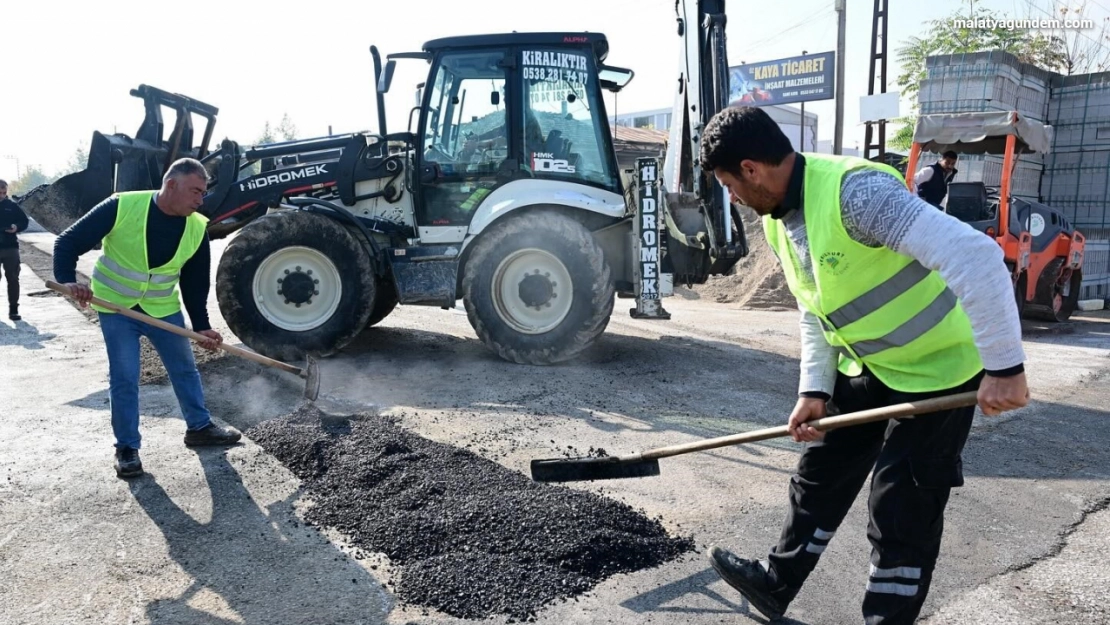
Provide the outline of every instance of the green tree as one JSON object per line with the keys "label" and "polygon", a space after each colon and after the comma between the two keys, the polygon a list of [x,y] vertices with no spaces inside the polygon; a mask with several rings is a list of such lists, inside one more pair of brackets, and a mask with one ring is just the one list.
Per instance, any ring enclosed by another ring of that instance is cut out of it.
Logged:
{"label": "green tree", "polygon": [[281,136],[284,141],[292,141],[297,139],[297,129],[287,114],[283,114],[282,118],[276,129],[277,134]]}
{"label": "green tree", "polygon": [[57,178],[84,170],[88,164],[88,153],[86,149],[79,146],[71,156],[69,161],[58,173]]}
{"label": "green tree", "polygon": [[269,121],[267,120],[264,125],[261,135],[256,139],[255,144],[258,145],[272,143],[276,142],[276,137]]}
{"label": "green tree", "polygon": [[[977,0],[963,0],[961,7],[944,18],[927,22],[924,36],[909,37],[897,51],[897,59],[901,69],[896,81],[902,93],[911,99],[911,115],[891,121],[902,125],[886,143],[894,149],[908,150],[912,142],[913,125],[919,110],[917,99],[921,81],[926,77],[926,62],[928,57],[937,55],[974,53],[984,51],[1003,51],[1012,54],[1021,61],[1050,71],[1058,71],[1065,67],[1067,56],[1062,39],[1050,33],[1012,29],[999,24],[993,28],[979,28],[962,22],[962,20],[1009,20],[1007,15],[977,7]],[[1030,4],[1030,14],[1020,19],[1039,18]]]}
{"label": "green tree", "polygon": [[54,179],[43,172],[41,168],[35,165],[30,165],[23,168],[23,172],[20,177],[10,183],[9,193],[14,196],[22,195],[40,185],[52,183]]}
{"label": "green tree", "polygon": [[1055,64],[1051,69],[1065,75],[1101,72],[1110,70],[1110,15],[1097,21],[1093,16],[1089,4],[1099,4],[1092,0],[1027,0],[1027,11],[1030,17],[1037,18],[1065,20],[1090,20],[1095,23],[1093,28],[1060,28],[1051,30],[1043,37],[1049,42],[1058,57]]}

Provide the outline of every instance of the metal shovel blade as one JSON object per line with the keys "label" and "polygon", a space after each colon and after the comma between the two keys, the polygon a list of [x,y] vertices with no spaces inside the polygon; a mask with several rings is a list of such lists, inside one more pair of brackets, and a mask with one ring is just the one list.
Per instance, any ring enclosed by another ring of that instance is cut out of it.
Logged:
{"label": "metal shovel blade", "polygon": [[310,401],[317,401],[319,394],[321,381],[318,363],[312,356],[306,356],[306,364],[303,370],[303,376],[306,380],[304,392],[304,397]]}

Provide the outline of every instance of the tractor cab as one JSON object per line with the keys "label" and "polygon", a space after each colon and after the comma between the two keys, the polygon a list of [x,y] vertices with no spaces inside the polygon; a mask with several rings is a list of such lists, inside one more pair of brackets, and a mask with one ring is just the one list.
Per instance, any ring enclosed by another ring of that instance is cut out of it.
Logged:
{"label": "tractor cab", "polygon": [[632,78],[632,71],[603,65],[609,48],[603,34],[515,33],[445,38],[426,42],[422,52],[390,54],[378,85],[379,94],[389,90],[396,59],[422,59],[429,64],[429,76],[418,93],[418,106],[409,117],[416,184],[414,214],[424,240],[461,241],[483,200],[504,185],[517,180],[545,181],[551,190],[601,191],[621,195],[622,189],[601,89],[619,90]]}
{"label": "tractor cab", "polygon": [[1047,153],[1052,143],[1053,129],[1012,111],[921,115],[917,120],[907,170],[907,185],[913,190],[912,177],[922,153],[941,153],[950,150],[960,154],[1002,154],[1003,161],[999,187],[990,187],[982,180],[950,183],[945,208],[946,212],[996,240],[1002,249],[1013,279],[1018,309],[1025,314],[1054,321],[1066,320],[1077,306],[1085,238],[1059,210],[1040,203],[1011,196],[1012,178],[1018,154]]}

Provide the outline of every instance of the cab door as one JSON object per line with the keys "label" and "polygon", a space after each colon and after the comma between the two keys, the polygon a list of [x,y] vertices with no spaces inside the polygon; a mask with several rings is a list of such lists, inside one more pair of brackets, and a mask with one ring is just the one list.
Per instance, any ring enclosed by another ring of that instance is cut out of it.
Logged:
{"label": "cab door", "polygon": [[439,55],[425,99],[418,147],[421,163],[418,170],[419,182],[416,189],[416,217],[421,241],[426,244],[461,242],[465,237],[473,213],[481,202],[502,180],[511,150],[508,101],[512,55],[507,49],[490,48],[481,50],[449,51]]}

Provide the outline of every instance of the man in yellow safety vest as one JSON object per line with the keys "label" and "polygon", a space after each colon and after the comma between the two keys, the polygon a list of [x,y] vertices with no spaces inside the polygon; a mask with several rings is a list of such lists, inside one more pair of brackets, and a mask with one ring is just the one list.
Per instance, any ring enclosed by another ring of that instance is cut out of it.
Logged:
{"label": "man in yellow safety vest", "polygon": [[[158,191],[120,192],[100,203],[56,239],[54,255],[55,280],[67,286],[80,305],[87,306],[93,296],[124,308],[132,309],[184,328],[181,304],[182,299],[195,331],[209,338],[202,346],[214,351],[223,339],[209,324],[206,301],[210,285],[210,253],[206,229],[207,219],[195,211],[201,206],[207,186],[207,174],[201,162],[186,157],[171,164]],[[242,437],[237,431],[215,424],[206,406],[190,340],[94,304],[106,344],[109,367],[111,417],[115,441],[115,470],[121,478],[141,475],[138,392],[140,369],[140,336],[146,336],[158,353],[166,369],[186,422],[185,445],[231,445]],[[90,286],[76,282],[77,258],[95,247],[100,242],[104,249],[94,268]]]}
{"label": "man in yellow safety vest", "polygon": [[701,166],[728,189],[732,201],[748,206],[761,216],[768,243],[778,258],[801,311],[802,346],[799,397],[787,424],[794,441],[807,443],[789,487],[789,508],[778,544],[762,559],[743,559],[718,546],[710,550],[709,559],[716,572],[771,620],[782,616],[825,550],[873,469],[868,536],[872,547],[870,574],[861,605],[867,625],[896,625],[914,623],[928,592],[941,541],[944,511],[952,488],[963,485],[961,454],[970,430],[975,407],[840,429],[821,434],[806,422],[826,416],[829,403],[844,413],[977,389],[979,407],[988,416],[1025,406],[1029,400],[1019,319],[1009,273],[997,243],[909,192],[896,169],[859,158],[795,152],[779,126],[759,107],[726,108],[709,122],[702,136]]}

